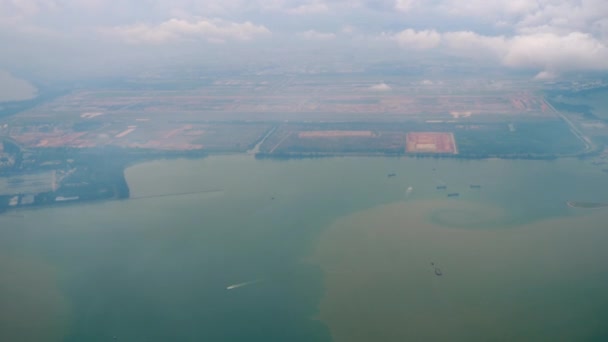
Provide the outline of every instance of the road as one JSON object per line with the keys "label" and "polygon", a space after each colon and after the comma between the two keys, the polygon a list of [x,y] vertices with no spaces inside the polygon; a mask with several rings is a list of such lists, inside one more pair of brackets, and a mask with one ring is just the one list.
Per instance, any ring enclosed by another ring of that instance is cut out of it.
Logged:
{"label": "road", "polygon": [[555,109],[549,101],[544,97],[544,102],[553,110],[555,114],[559,116],[562,120],[568,124],[573,134],[585,145],[585,150],[581,153],[586,153],[594,150],[596,147],[590,139],[582,133],[566,115],[562,113]]}

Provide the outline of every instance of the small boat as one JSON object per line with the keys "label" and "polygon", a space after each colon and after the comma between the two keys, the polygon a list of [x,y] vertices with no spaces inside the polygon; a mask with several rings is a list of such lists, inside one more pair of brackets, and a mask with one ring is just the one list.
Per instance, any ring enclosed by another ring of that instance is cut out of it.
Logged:
{"label": "small boat", "polygon": [[437,267],[435,267],[434,272],[436,276],[442,276],[442,274],[441,270]]}

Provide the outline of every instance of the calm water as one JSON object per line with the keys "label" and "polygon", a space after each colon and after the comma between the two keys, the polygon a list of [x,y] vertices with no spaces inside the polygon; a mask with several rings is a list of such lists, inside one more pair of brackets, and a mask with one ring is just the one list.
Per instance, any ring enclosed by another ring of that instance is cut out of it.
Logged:
{"label": "calm water", "polygon": [[[222,156],[199,160],[157,161],[131,167],[126,172],[132,195],[138,199],[26,211],[0,216],[0,340],[39,341],[327,341],[331,340],[354,341],[420,339],[537,339],[557,336],[600,340],[606,334],[608,265],[604,267],[607,211],[567,208],[565,200],[608,201],[608,176],[584,162],[569,160],[546,162],[489,160],[476,162],[377,158],[345,158],[287,161],[258,161],[246,156]],[[435,276],[431,261],[441,268],[443,276]],[[446,192],[458,192],[461,197],[447,200]],[[482,189],[470,189],[469,184],[482,184]],[[447,191],[435,189],[439,185],[447,185]]]}

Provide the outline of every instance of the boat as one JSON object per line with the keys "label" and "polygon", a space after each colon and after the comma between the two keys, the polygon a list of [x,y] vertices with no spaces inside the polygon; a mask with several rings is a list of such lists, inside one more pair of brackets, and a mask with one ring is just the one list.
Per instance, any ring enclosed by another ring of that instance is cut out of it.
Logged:
{"label": "boat", "polygon": [[447,197],[459,197],[459,193],[449,193],[448,195],[447,193]]}
{"label": "boat", "polygon": [[226,290],[231,290],[239,288],[250,285],[261,282],[263,280],[257,279],[259,280],[255,280],[239,283],[230,285],[226,287]]}

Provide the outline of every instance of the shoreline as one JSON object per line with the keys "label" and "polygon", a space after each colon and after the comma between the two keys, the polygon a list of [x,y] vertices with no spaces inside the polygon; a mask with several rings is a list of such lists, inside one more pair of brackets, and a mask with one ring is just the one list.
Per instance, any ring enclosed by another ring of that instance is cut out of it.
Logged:
{"label": "shoreline", "polygon": [[[404,158],[427,159],[464,160],[543,160],[566,159],[573,158],[569,156],[550,157],[506,156],[473,157],[464,155],[391,153],[383,153],[379,152],[371,153],[358,152],[346,153],[301,153],[277,154],[242,152],[207,152],[202,150],[169,152],[165,151],[120,150],[108,149],[101,159],[101,151],[89,150],[73,150],[65,151],[64,157],[69,157],[78,161],[78,165],[89,169],[90,176],[97,179],[99,175],[107,175],[110,179],[99,180],[94,184],[99,189],[103,188],[110,189],[101,194],[89,189],[70,188],[67,195],[61,185],[57,190],[35,194],[36,201],[32,203],[21,203],[21,198],[27,194],[17,192],[13,194],[0,196],[0,214],[22,209],[69,205],[81,203],[88,203],[109,200],[118,200],[131,199],[130,190],[125,178],[125,171],[129,168],[143,163],[164,160],[190,159],[195,160],[219,156],[235,156],[252,157],[257,160],[273,160],[277,161],[286,160],[338,158],[359,158],[363,157],[372,158]],[[567,206],[575,208],[591,208],[608,207],[608,203],[592,203],[572,201],[568,201]],[[18,176],[18,174],[6,172],[3,176]],[[17,205],[9,203],[18,197]],[[27,170],[32,173],[36,170]]]}

